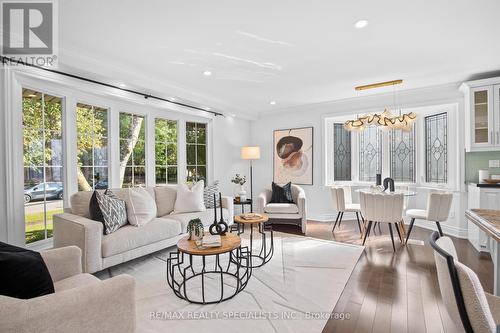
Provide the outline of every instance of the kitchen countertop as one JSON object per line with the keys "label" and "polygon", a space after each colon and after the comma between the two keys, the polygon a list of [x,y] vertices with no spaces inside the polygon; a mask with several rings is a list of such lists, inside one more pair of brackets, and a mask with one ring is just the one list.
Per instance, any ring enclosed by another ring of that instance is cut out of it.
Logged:
{"label": "kitchen countertop", "polygon": [[466,184],[476,186],[482,188],[500,188],[500,184],[496,184],[482,183],[476,183],[470,182]]}
{"label": "kitchen countertop", "polygon": [[472,209],[470,210],[466,210],[465,215],[468,221],[476,225],[494,239],[498,242],[500,242],[500,210],[476,209]]}

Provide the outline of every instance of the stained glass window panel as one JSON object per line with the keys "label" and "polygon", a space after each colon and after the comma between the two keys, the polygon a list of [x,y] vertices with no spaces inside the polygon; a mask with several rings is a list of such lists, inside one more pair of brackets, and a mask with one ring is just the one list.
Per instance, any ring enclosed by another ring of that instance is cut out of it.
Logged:
{"label": "stained glass window panel", "polygon": [[395,181],[402,182],[415,182],[415,144],[414,131],[412,127],[412,130],[408,132],[399,130],[393,130],[390,134],[390,159],[391,171],[390,169],[391,176]]}
{"label": "stained glass window panel", "polygon": [[425,117],[425,145],[426,167],[426,182],[435,183],[446,183],[447,181],[447,113],[441,113]]}
{"label": "stained glass window panel", "polygon": [[334,181],[351,181],[351,133],[345,129],[343,124],[336,123],[334,126]]}
{"label": "stained glass window panel", "polygon": [[382,167],[382,137],[380,132],[376,126],[370,126],[359,134],[360,141],[359,148],[359,181],[376,181],[376,173],[381,173]]}

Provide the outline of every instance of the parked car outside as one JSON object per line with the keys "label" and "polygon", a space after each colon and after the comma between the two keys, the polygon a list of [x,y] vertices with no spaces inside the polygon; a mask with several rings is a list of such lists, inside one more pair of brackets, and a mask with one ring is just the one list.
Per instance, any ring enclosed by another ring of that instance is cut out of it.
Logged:
{"label": "parked car outside", "polygon": [[43,200],[44,198],[53,200],[56,199],[60,200],[63,199],[63,184],[60,182],[45,182],[47,183],[42,183],[35,185],[30,185],[24,189],[24,200],[26,204],[32,201],[39,200]]}

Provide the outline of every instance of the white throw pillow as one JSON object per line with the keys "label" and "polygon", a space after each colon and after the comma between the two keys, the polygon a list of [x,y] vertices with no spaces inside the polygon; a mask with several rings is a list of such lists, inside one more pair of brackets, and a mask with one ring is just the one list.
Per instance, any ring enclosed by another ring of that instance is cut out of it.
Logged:
{"label": "white throw pillow", "polygon": [[175,203],[174,210],[174,214],[182,213],[195,212],[201,212],[206,210],[204,203],[204,181],[199,181],[190,188],[185,184],[179,184],[177,187],[177,197]]}
{"label": "white throw pillow", "polygon": [[146,189],[142,188],[130,188],[130,189],[116,193],[118,196],[126,202],[127,216],[129,224],[136,226],[140,226],[144,225],[152,220],[156,218],[157,210],[155,199],[153,197]]}

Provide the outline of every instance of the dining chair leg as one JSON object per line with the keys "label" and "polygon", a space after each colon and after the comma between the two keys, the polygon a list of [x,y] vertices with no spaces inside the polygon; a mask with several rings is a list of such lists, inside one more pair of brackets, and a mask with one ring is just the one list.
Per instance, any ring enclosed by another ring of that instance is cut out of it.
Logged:
{"label": "dining chair leg", "polygon": [[441,237],[444,236],[441,226],[439,221],[436,221],[436,223],[439,233]]}
{"label": "dining chair leg", "polygon": [[406,235],[406,231],[404,221],[404,219],[401,219],[400,224],[399,222],[400,228],[400,229],[402,237],[405,237]]}
{"label": "dining chair leg", "polygon": [[403,243],[403,241],[401,233],[397,222],[395,223],[394,223],[396,231],[397,231],[398,235],[399,238],[401,243]]}
{"label": "dining chair leg", "polygon": [[335,223],[334,224],[332,231],[333,234],[334,231],[340,216],[341,212],[338,212]]}
{"label": "dining chair leg", "polygon": [[344,212],[341,212],[340,219],[338,225],[340,227]]}
{"label": "dining chair leg", "polygon": [[359,215],[357,211],[356,214],[357,222],[360,233],[362,233],[360,222]]}
{"label": "dining chair leg", "polygon": [[368,226],[366,230],[365,231],[364,239],[363,241],[363,245],[365,245],[366,240],[370,232],[373,221],[369,221],[368,224]]}
{"label": "dining chair leg", "polygon": [[394,253],[395,251],[395,245],[394,240],[392,227],[391,223],[387,224],[389,225],[389,229],[391,237],[392,244]]}
{"label": "dining chair leg", "polygon": [[406,235],[406,239],[405,244],[407,245],[408,240],[410,236],[413,226],[414,226],[415,218],[412,218],[410,224],[408,231]]}
{"label": "dining chair leg", "polygon": [[381,230],[380,223],[378,223],[378,229],[381,234]]}

